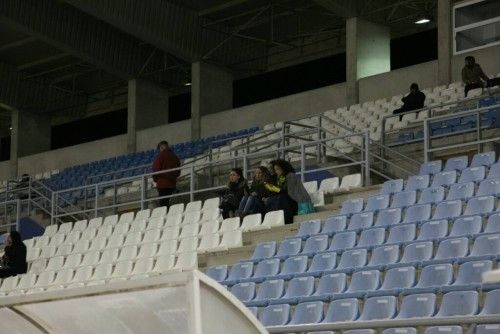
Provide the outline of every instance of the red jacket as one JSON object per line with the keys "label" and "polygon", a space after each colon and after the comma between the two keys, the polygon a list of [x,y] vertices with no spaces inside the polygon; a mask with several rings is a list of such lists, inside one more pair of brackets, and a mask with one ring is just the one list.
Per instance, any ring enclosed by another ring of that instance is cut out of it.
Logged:
{"label": "red jacket", "polygon": [[[152,168],[153,172],[157,172],[162,170],[166,170],[175,168],[180,167],[180,162],[178,158],[170,149],[171,148],[167,148],[159,153],[154,160]],[[175,188],[177,178],[180,174],[180,170],[154,175],[153,178],[157,185],[157,188]]]}

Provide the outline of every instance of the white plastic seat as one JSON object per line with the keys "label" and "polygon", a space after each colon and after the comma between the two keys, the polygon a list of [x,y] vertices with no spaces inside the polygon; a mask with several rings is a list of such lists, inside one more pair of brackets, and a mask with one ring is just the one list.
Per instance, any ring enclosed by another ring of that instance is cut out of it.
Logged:
{"label": "white plastic seat", "polygon": [[67,234],[72,230],[73,226],[74,225],[70,222],[66,223],[64,223],[59,226],[58,233]]}
{"label": "white plastic seat", "polygon": [[57,233],[58,229],[58,225],[57,224],[54,224],[47,226],[45,229],[43,236],[46,236],[51,237]]}
{"label": "white plastic seat", "polygon": [[235,218],[230,218],[224,219],[222,223],[221,224],[219,232],[221,233],[225,233],[230,231],[239,230],[240,228],[240,218],[238,217],[233,217]]}
{"label": "white plastic seat", "polygon": [[122,246],[124,242],[124,236],[120,234],[121,235],[117,235],[113,234],[108,240],[107,245],[106,243],[106,248],[118,248]]}
{"label": "white plastic seat", "polygon": [[180,240],[179,246],[177,250],[178,253],[188,252],[192,252],[197,250],[198,246],[198,237],[190,237],[186,238]]}
{"label": "white plastic seat", "polygon": [[70,243],[74,244],[75,243],[79,240],[81,239],[81,233],[78,231],[72,231],[66,234],[65,243]]}
{"label": "white plastic seat", "polygon": [[91,240],[96,237],[97,231],[95,228],[90,227],[90,228],[85,229],[82,233],[80,238],[82,239]]}
{"label": "white plastic seat", "polygon": [[130,224],[134,219],[135,213],[133,212],[122,213],[118,221],[118,224],[127,223],[125,224]]}
{"label": "white plastic seat", "polygon": [[47,259],[37,259],[31,263],[29,271],[36,274],[40,273],[44,271],[47,265]]}
{"label": "white plastic seat", "polygon": [[67,257],[62,268],[75,268],[79,266],[82,261],[82,254],[72,254]]}
{"label": "white plastic seat", "polygon": [[162,229],[165,223],[165,219],[162,217],[153,217],[155,218],[150,218],[146,225],[146,229]]}
{"label": "white plastic seat", "polygon": [[132,246],[126,246],[121,249],[120,254],[118,258],[118,261],[132,260],[136,258],[137,256],[138,251],[138,247],[134,245]]}
{"label": "white plastic seat", "polygon": [[65,258],[62,256],[56,256],[49,259],[45,270],[57,271],[61,269],[63,266]]}
{"label": "white plastic seat", "polygon": [[36,274],[28,273],[24,273],[26,274],[19,275],[19,280],[18,284],[16,288],[18,290],[26,290],[32,288],[35,284],[37,276]]}
{"label": "white plastic seat", "polygon": [[179,254],[179,255],[175,264],[173,268],[175,270],[190,270],[197,269],[197,253],[195,252],[186,252]]}
{"label": "white plastic seat", "polygon": [[156,242],[159,240],[160,240],[162,230],[160,229],[149,229],[151,230],[146,230],[146,232],[144,234],[143,241],[141,242],[145,243],[149,243]]}
{"label": "white plastic seat", "polygon": [[163,255],[157,257],[152,272],[157,273],[162,273],[167,271],[172,270],[173,267],[175,263],[175,256],[173,255]]}
{"label": "white plastic seat", "polygon": [[347,191],[353,188],[361,187],[362,183],[361,182],[361,174],[352,174],[343,177],[341,183],[339,190],[343,190]]}
{"label": "white plastic seat", "polygon": [[45,287],[51,285],[54,280],[56,275],[55,271],[45,271],[39,274],[35,284],[34,283],[34,287]]}
{"label": "white plastic seat", "polygon": [[139,253],[137,256],[137,258],[141,258],[154,257],[157,253],[158,247],[157,243],[146,243],[148,244],[143,244],[140,248]]}
{"label": "white plastic seat", "polygon": [[57,285],[65,285],[72,281],[72,279],[74,274],[74,270],[72,269],[63,269],[59,271],[58,270],[56,277],[53,282],[52,284]]}
{"label": "white plastic seat", "polygon": [[202,252],[209,251],[213,249],[217,249],[219,247],[220,239],[219,235],[217,234],[208,234],[202,236],[198,248],[198,252]]}
{"label": "white plastic seat", "polygon": [[220,221],[221,217],[220,210],[219,208],[210,208],[212,209],[207,209],[204,211],[203,212],[202,217],[201,219],[202,223],[209,221]]}
{"label": "white plastic seat", "polygon": [[112,264],[108,263],[104,263],[106,264],[100,264],[95,267],[94,272],[92,278],[93,281],[96,281],[103,280],[111,276],[111,275],[113,268]]}
{"label": "white plastic seat", "polygon": [[86,266],[82,267],[79,267],[75,272],[72,282],[76,283],[81,282],[81,283],[86,282],[90,280],[93,274],[93,267],[91,266]]}
{"label": "white plastic seat", "polygon": [[28,262],[34,261],[36,258],[37,260],[40,254],[41,250],[40,248],[33,247],[35,248],[30,248],[27,250],[27,254],[26,259]]}
{"label": "white plastic seat", "polygon": [[57,247],[64,243],[65,239],[66,236],[63,234],[57,234],[57,233],[51,237],[50,240],[49,245]]}
{"label": "white plastic seat", "polygon": [[191,211],[185,213],[184,218],[182,222],[182,225],[193,224],[195,224],[199,222],[201,218],[201,212],[199,211]]}
{"label": "white plastic seat", "polygon": [[143,258],[139,259],[135,262],[131,275],[141,275],[148,274],[152,271],[154,264],[154,259],[151,257],[147,258]]}
{"label": "white plastic seat", "polygon": [[276,210],[278,211],[273,211],[266,213],[262,226],[265,226],[272,227],[284,225],[284,212],[281,210]]}
{"label": "white plastic seat", "polygon": [[19,276],[13,276],[2,279],[2,283],[0,288],[0,292],[4,292],[3,293],[12,291],[13,290],[17,287]]}
{"label": "white plastic seat", "polygon": [[167,208],[166,206],[162,206],[154,209],[153,210],[151,213],[150,219],[153,218],[159,218],[167,216]]}
{"label": "white plastic seat", "polygon": [[142,233],[140,232],[133,232],[128,234],[127,234],[126,238],[123,244],[124,246],[133,245],[137,245],[141,243],[142,239]]}
{"label": "white plastic seat", "polygon": [[128,260],[130,261],[125,261],[119,262],[116,264],[112,274],[111,277],[125,277],[130,275],[132,271],[133,267],[133,261]]}
{"label": "white plastic seat", "polygon": [[111,215],[106,217],[105,217],[103,222],[103,226],[111,225],[112,226],[116,225],[118,222],[118,215]]}
{"label": "white plastic seat", "polygon": [[135,220],[130,226],[129,232],[141,232],[145,230],[146,230],[146,221],[144,220],[139,221]]}
{"label": "white plastic seat", "polygon": [[219,229],[219,222],[217,221],[209,221],[211,222],[206,222],[201,225],[201,228],[199,232],[199,235],[204,235],[217,233]]}
{"label": "white plastic seat", "polygon": [[180,236],[180,238],[184,238],[197,236],[199,231],[199,225],[197,224],[185,224],[187,225],[183,225],[182,230]]}
{"label": "white plastic seat", "polygon": [[242,232],[238,230],[234,231],[231,231],[223,234],[220,246],[226,249],[240,247],[244,246],[243,245],[242,236]]}
{"label": "white plastic seat", "polygon": [[105,225],[107,226],[102,226],[99,228],[97,228],[97,233],[96,237],[99,238],[107,238],[111,235],[113,231],[113,227],[110,225]]}
{"label": "white plastic seat", "polygon": [[168,227],[164,228],[162,233],[161,240],[165,240],[178,239],[180,234],[180,227],[176,226],[174,227]]}
{"label": "white plastic seat", "polygon": [[67,243],[65,243],[59,246],[58,247],[55,255],[58,256],[67,256],[73,252],[73,244]]}
{"label": "white plastic seat", "polygon": [[88,221],[86,220],[80,220],[76,222],[75,221],[73,228],[74,231],[77,231],[82,232],[87,229],[88,225]]}
{"label": "white plastic seat", "polygon": [[[72,252],[75,253],[84,253],[88,251],[90,246],[90,244],[89,240],[85,240],[81,239],[75,244],[74,245]],[[102,240],[97,238],[93,240]],[[104,241],[106,240],[105,238]]]}
{"label": "white plastic seat", "polygon": [[82,288],[86,285],[82,282],[75,282],[68,284],[65,288],[67,289]]}
{"label": "white plastic seat", "polygon": [[259,212],[258,214],[254,214],[245,216],[242,223],[241,228],[244,231],[249,231],[253,229],[260,228],[262,221],[262,216]]}
{"label": "white plastic seat", "polygon": [[82,260],[80,264],[82,266],[90,265],[93,266],[99,263],[101,255],[100,251],[94,250],[95,251],[90,251],[84,254]]}
{"label": "white plastic seat", "polygon": [[119,253],[119,249],[117,248],[110,248],[112,249],[107,249],[102,252],[99,263],[113,263],[117,261]]}
{"label": "white plastic seat", "polygon": [[88,224],[88,228],[92,228],[91,227],[98,229],[102,225],[103,219],[102,217],[96,217],[91,219]]}
{"label": "white plastic seat", "polygon": [[183,218],[181,214],[173,214],[168,216],[167,217],[164,226],[177,226],[181,225]]}
{"label": "white plastic seat", "polygon": [[50,258],[54,256],[56,252],[56,247],[52,246],[46,246],[42,248],[41,249],[40,256],[38,257],[43,258]]}
{"label": "white plastic seat", "polygon": [[31,239],[24,240],[23,242],[28,250],[31,248],[33,248],[35,244],[35,238],[31,238]]}
{"label": "white plastic seat", "polygon": [[86,285],[87,287],[103,285],[107,283],[106,282],[104,279],[99,279],[101,280],[95,280],[89,281]]}
{"label": "white plastic seat", "polygon": [[158,255],[162,255],[175,254],[177,250],[177,241],[175,240],[168,240],[160,243],[159,248],[157,253]]}
{"label": "white plastic seat", "polygon": [[34,239],[36,240],[35,247],[42,248],[48,246],[51,238],[48,236],[43,235]]}
{"label": "white plastic seat", "polygon": [[135,217],[134,221],[138,221],[147,220],[149,219],[151,214],[151,210],[149,209],[146,209],[138,211]]}
{"label": "white plastic seat", "polygon": [[194,201],[188,203],[185,208],[184,213],[195,211],[201,211],[202,205],[202,201]]}
{"label": "white plastic seat", "polygon": [[202,211],[205,211],[211,209],[219,209],[220,202],[220,198],[218,197],[214,197],[216,198],[210,198],[205,200],[203,206]]}
{"label": "white plastic seat", "polygon": [[168,211],[167,216],[183,214],[184,212],[184,203],[179,203],[171,206],[170,207]]}
{"label": "white plastic seat", "polygon": [[96,237],[92,242],[90,245],[89,250],[97,250],[99,251],[104,249],[107,241],[106,238],[102,238]]}
{"label": "white plastic seat", "polygon": [[129,230],[130,226],[129,223],[119,223],[115,225],[112,235],[122,235],[126,234]]}
{"label": "white plastic seat", "polygon": [[332,193],[338,189],[339,187],[339,179],[338,177],[335,177],[331,178],[323,179],[320,184],[319,189],[325,193]]}
{"label": "white plastic seat", "polygon": [[310,181],[308,182],[304,182],[303,185],[307,192],[309,193],[313,193],[317,191],[318,189],[318,185],[317,181]]}

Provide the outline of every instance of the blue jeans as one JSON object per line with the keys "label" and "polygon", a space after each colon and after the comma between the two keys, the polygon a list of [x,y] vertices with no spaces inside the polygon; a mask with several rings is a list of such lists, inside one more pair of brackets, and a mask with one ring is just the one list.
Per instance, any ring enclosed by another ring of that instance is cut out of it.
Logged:
{"label": "blue jeans", "polygon": [[252,213],[255,209],[257,201],[255,197],[253,196],[244,196],[241,201],[239,207],[238,211],[243,214]]}

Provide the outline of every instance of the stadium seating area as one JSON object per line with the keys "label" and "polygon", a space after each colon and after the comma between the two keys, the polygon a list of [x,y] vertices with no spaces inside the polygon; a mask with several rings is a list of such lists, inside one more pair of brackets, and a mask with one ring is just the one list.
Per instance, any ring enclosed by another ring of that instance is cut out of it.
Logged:
{"label": "stadium seating area", "polygon": [[[265,326],[279,326],[305,324],[420,318],[430,318],[500,314],[500,285],[482,284],[482,273],[497,267],[500,251],[500,163],[493,152],[475,154],[470,164],[466,156],[449,159],[444,165],[440,160],[422,164],[419,175],[409,177],[407,181],[393,180],[384,183],[380,194],[369,197],[365,203],[362,198],[344,201],[340,213],[323,221],[315,220],[302,223],[296,235],[280,242],[265,242],[257,245],[250,259],[241,261],[230,268],[225,265],[210,267],[207,274],[224,285],[254,312]],[[463,333],[460,326],[427,328],[426,333],[449,332]],[[498,333],[499,325],[478,326],[476,333]],[[375,333],[372,329],[352,333]],[[414,329],[408,329],[408,333],[416,333]]]}

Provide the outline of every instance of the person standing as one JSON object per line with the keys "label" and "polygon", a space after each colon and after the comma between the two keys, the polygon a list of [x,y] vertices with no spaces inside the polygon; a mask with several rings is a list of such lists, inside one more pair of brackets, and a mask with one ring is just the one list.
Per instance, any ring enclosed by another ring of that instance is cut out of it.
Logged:
{"label": "person standing", "polygon": [[0,269],[0,278],[4,278],[12,276],[16,276],[18,274],[27,273],[27,266],[26,257],[27,251],[26,247],[22,241],[19,232],[15,231],[11,231],[7,239],[6,245],[4,250],[5,252],[2,258],[1,257],[2,263]]}
{"label": "person standing", "polygon": [[[153,172],[158,172],[164,170],[168,170],[180,167],[180,161],[170,148],[167,141],[161,141],[156,148],[160,151],[154,160],[152,168]],[[167,196],[171,195],[175,192],[177,179],[180,174],[180,169],[175,171],[172,171],[154,175],[153,180],[155,181],[159,197]],[[170,198],[161,198],[159,201],[160,206],[169,206]]]}
{"label": "person standing", "polygon": [[424,107],[424,103],[426,98],[425,94],[419,90],[418,84],[412,83],[410,87],[410,93],[406,96],[401,99],[403,103],[402,107],[393,111],[393,114],[397,114],[402,113],[409,111],[421,109]]}
{"label": "person standing", "polygon": [[475,58],[472,56],[467,56],[465,59],[465,65],[462,70],[462,80],[465,85],[464,90],[464,96],[467,97],[469,91],[473,89],[479,88],[483,88],[488,86],[489,79],[487,75],[483,71],[480,65],[475,62]]}

